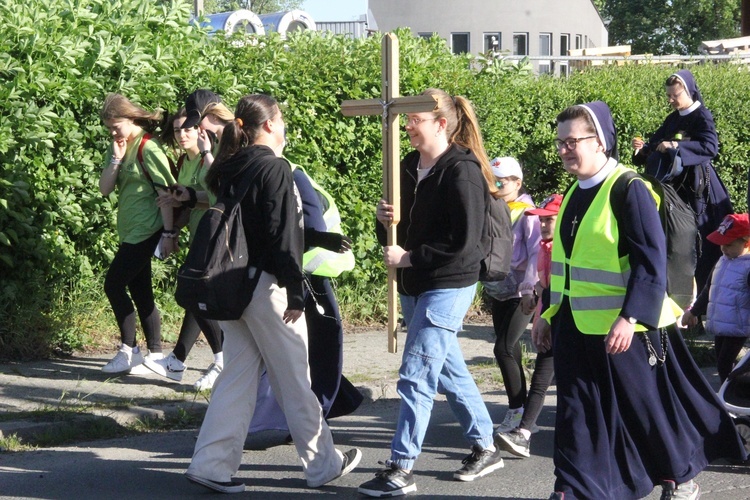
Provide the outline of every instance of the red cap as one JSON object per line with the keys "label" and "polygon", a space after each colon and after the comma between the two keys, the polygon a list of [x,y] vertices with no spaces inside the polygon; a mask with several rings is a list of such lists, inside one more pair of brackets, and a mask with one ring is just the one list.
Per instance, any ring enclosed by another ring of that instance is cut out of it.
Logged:
{"label": "red cap", "polygon": [[731,243],[737,239],[750,236],[750,223],[748,218],[748,214],[731,214],[726,216],[720,225],[717,230],[708,235],[707,239],[711,242],[718,245],[726,245]]}
{"label": "red cap", "polygon": [[530,209],[525,212],[528,215],[547,216],[558,215],[563,198],[563,196],[559,194],[553,194],[545,199],[539,206],[538,208]]}

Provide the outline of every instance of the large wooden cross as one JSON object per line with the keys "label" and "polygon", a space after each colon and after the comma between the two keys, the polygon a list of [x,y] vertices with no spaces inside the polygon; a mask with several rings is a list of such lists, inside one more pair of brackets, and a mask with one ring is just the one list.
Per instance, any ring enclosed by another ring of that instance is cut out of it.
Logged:
{"label": "large wooden cross", "polygon": [[[387,245],[397,245],[396,227],[400,219],[400,150],[398,118],[399,113],[410,113],[434,111],[439,107],[439,98],[430,96],[399,97],[399,50],[398,39],[393,33],[386,33],[382,40],[382,99],[348,100],[342,103],[342,114],[346,116],[381,115],[383,140],[382,150],[383,166],[383,199],[394,206],[393,222],[387,229]],[[388,267],[388,352],[393,353],[397,352],[397,341],[398,321],[397,312],[398,296],[396,284],[396,268]]]}

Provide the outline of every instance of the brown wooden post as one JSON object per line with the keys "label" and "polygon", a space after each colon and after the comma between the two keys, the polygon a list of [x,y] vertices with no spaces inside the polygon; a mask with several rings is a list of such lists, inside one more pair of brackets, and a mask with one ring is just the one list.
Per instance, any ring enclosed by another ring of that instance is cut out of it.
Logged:
{"label": "brown wooden post", "polygon": [[750,0],[741,0],[741,36],[750,36]]}
{"label": "brown wooden post", "polygon": [[[397,225],[400,220],[400,148],[398,118],[399,113],[434,111],[439,107],[439,99],[429,96],[399,97],[399,46],[397,37],[390,32],[383,36],[381,53],[382,57],[382,99],[348,100],[341,104],[343,116],[381,115],[383,142],[382,148],[383,168],[383,198],[394,207],[394,221],[387,229],[387,245],[397,245]],[[388,267],[388,352],[395,353],[397,349],[398,315],[397,316],[398,296],[396,284],[396,268]]]}

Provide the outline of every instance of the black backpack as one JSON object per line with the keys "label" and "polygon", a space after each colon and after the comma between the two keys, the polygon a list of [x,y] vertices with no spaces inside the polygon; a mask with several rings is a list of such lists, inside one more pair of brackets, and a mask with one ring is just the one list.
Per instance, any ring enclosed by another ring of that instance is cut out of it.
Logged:
{"label": "black backpack", "polygon": [[184,263],[178,271],[175,298],[179,305],[199,317],[215,320],[238,320],[250,302],[261,273],[259,268],[249,264],[247,242],[242,222],[240,203],[245,196],[251,183],[257,176],[257,170],[246,174],[239,185],[226,187],[213,206],[209,208],[199,221],[194,238]]}
{"label": "black backpack", "polygon": [[480,281],[494,282],[504,280],[510,272],[513,239],[510,209],[504,200],[493,198],[487,190],[485,195],[486,203],[486,209],[482,240],[485,256],[481,263]]}
{"label": "black backpack", "polygon": [[625,189],[632,179],[640,177],[650,184],[660,199],[659,212],[662,225],[666,238],[667,248],[667,275],[668,279],[667,290],[669,296],[683,308],[688,306],[693,297],[693,284],[701,240],[699,235],[695,213],[686,201],[682,200],[670,184],[661,182],[653,176],[646,174],[639,174],[629,169],[616,181],[611,194],[613,206],[624,203]]}

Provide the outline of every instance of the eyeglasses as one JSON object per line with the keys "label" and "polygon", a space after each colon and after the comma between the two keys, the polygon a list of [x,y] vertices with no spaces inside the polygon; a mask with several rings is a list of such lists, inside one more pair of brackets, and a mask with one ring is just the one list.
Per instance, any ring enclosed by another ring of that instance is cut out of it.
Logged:
{"label": "eyeglasses", "polygon": [[668,100],[677,100],[681,94],[685,92],[685,89],[683,89],[678,92],[674,94],[666,93],[666,96]]}
{"label": "eyeglasses", "polygon": [[426,121],[433,121],[438,119],[438,117],[428,118],[425,119],[416,117],[412,117],[411,119],[406,119],[405,122],[404,126],[408,126],[415,127]]}
{"label": "eyeglasses", "polygon": [[562,140],[560,139],[555,139],[555,145],[557,150],[561,150],[564,146],[568,151],[572,151],[576,149],[578,142],[589,139],[596,138],[596,134],[584,137],[576,138],[570,138]]}

